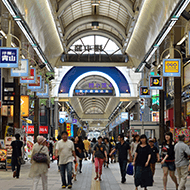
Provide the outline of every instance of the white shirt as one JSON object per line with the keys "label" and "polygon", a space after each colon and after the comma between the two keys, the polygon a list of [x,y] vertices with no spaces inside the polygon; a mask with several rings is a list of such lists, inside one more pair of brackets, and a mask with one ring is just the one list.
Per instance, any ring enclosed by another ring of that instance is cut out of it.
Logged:
{"label": "white shirt", "polygon": [[57,143],[56,147],[56,151],[57,149],[59,153],[59,164],[66,164],[70,162],[73,162],[73,151],[75,151],[74,147],[74,143],[70,140],[68,140],[65,142],[62,140],[61,140]]}

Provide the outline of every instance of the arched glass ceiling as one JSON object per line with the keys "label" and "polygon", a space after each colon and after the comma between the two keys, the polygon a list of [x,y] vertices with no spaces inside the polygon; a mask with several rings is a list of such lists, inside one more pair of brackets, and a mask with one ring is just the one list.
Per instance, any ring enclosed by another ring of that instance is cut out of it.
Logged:
{"label": "arched glass ceiling", "polygon": [[114,43],[111,39],[101,36],[91,35],[93,36],[87,36],[82,38],[78,40],[71,46],[69,51],[67,52],[70,54],[80,53],[83,54],[103,54],[122,54],[121,50],[120,49],[115,42]]}

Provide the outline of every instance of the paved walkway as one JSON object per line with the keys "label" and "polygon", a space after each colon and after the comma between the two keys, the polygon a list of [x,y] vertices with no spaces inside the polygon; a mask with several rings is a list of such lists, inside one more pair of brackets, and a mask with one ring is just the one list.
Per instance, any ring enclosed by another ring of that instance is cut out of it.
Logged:
{"label": "paved walkway", "polygon": [[[131,176],[127,176],[127,181],[125,184],[121,184],[120,179],[119,167],[118,163],[112,164],[109,165],[109,168],[104,168],[103,171],[102,182],[96,181],[93,180],[95,174],[94,171],[94,165],[89,161],[83,161],[83,173],[77,175],[77,181],[73,185],[73,190],[135,190],[134,183],[134,178]],[[32,179],[28,178],[28,175],[30,166],[29,162],[22,167],[20,179],[13,179],[11,171],[0,170],[0,190],[32,190]],[[55,190],[61,190],[61,181],[59,172],[57,171],[57,167],[56,163],[52,163],[49,171],[48,178],[48,189]],[[157,164],[155,178],[155,182],[153,187],[147,189],[154,190],[163,190],[162,179],[162,171],[159,164]],[[175,186],[169,177],[168,184],[168,190],[175,190]],[[190,176],[187,182],[187,190],[190,189]],[[42,190],[42,186],[40,182],[37,190]]]}

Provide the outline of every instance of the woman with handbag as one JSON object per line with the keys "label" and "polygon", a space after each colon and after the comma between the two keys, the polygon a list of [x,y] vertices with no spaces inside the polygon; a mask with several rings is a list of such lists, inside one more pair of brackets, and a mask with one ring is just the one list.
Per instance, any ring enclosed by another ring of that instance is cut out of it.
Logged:
{"label": "woman with handbag", "polygon": [[42,182],[43,190],[47,190],[48,189],[47,186],[48,186],[47,179],[48,168],[50,168],[50,161],[48,149],[46,145],[46,139],[42,136],[38,136],[37,139],[37,143],[34,145],[31,156],[31,165],[32,163],[30,170],[29,177],[33,178],[33,190],[36,190],[41,176],[42,179]]}

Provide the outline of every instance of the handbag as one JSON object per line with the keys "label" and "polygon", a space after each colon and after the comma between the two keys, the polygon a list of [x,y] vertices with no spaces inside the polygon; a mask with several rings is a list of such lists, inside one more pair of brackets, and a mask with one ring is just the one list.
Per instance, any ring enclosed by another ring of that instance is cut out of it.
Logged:
{"label": "handbag", "polygon": [[33,156],[33,160],[38,163],[46,163],[48,160],[47,155],[45,153],[41,153],[39,152],[43,149],[44,145],[37,154],[36,152]]}
{"label": "handbag", "polygon": [[126,173],[129,175],[133,175],[133,167],[132,163],[129,163],[127,169]]}

